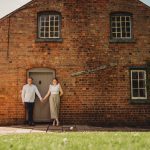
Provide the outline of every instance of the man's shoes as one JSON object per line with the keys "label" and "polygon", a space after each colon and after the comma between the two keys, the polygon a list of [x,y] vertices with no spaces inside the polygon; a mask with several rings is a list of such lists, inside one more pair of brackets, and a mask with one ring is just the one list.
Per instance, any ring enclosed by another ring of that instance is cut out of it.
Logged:
{"label": "man's shoes", "polygon": [[30,127],[32,123],[30,122],[28,124]]}
{"label": "man's shoes", "polygon": [[31,122],[30,121],[29,126],[35,126],[34,122]]}
{"label": "man's shoes", "polygon": [[33,122],[32,121],[31,126],[35,126],[35,123]]}

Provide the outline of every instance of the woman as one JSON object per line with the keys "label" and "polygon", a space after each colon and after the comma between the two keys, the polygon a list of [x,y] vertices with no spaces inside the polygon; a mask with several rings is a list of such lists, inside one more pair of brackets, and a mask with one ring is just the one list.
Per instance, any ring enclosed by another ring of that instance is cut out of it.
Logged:
{"label": "woman", "polygon": [[53,124],[54,127],[55,125],[59,126],[59,116],[60,100],[60,96],[64,95],[63,94],[63,91],[60,84],[59,84],[57,79],[55,77],[52,82],[53,84],[49,86],[49,89],[47,93],[43,99],[43,101],[45,100],[50,96],[49,100],[50,104],[50,107],[51,119],[54,119]]}

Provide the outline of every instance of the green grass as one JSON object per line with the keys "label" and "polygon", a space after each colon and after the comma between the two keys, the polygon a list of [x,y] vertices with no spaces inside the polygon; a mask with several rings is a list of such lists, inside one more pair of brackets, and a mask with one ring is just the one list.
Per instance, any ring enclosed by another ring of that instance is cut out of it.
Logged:
{"label": "green grass", "polygon": [[70,133],[41,133],[26,134],[6,135],[0,135],[0,150],[150,150],[150,133],[148,132],[85,132],[79,133],[81,132],[72,133],[74,132]]}

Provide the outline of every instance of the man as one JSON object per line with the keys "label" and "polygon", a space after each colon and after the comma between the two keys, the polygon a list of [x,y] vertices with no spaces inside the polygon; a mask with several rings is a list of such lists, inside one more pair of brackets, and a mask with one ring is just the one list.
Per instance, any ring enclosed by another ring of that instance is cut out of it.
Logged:
{"label": "man", "polygon": [[34,126],[33,117],[33,113],[35,98],[35,93],[39,98],[42,103],[42,98],[37,88],[33,83],[32,85],[33,80],[30,76],[27,80],[27,83],[29,84],[24,85],[22,91],[22,96],[21,94],[22,98],[23,105],[24,103],[25,105],[26,110],[27,108],[28,116],[28,123],[30,126]]}

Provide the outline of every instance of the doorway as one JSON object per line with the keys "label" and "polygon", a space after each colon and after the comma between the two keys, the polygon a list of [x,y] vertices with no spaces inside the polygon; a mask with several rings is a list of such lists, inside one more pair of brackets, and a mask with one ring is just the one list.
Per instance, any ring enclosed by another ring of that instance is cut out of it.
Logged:
{"label": "doorway", "polygon": [[[37,87],[42,97],[44,97],[46,94],[49,88],[50,83],[51,83],[53,78],[55,78],[55,71],[47,68],[33,68],[35,69],[30,69],[27,74],[28,77],[32,77],[33,79],[33,85],[34,83]],[[35,101],[34,112],[33,114],[35,123],[36,122],[49,122],[50,118],[50,111],[49,100],[47,100],[44,104],[40,102],[39,98],[36,95]]]}

